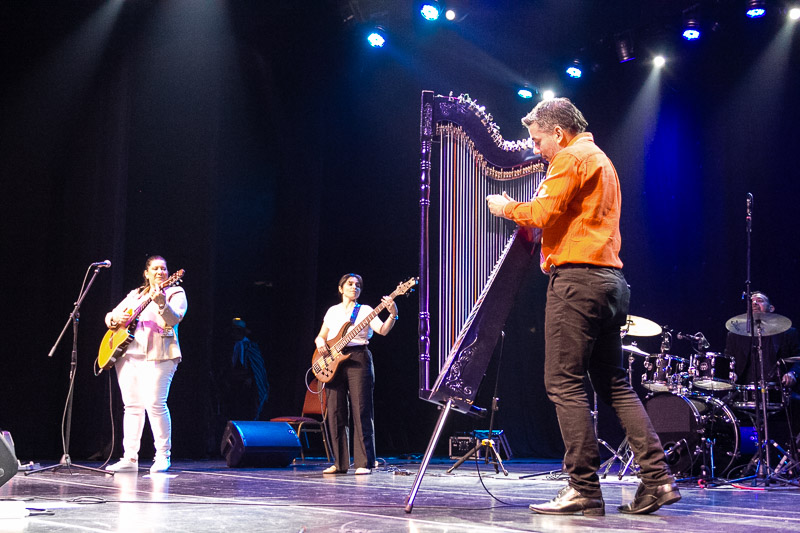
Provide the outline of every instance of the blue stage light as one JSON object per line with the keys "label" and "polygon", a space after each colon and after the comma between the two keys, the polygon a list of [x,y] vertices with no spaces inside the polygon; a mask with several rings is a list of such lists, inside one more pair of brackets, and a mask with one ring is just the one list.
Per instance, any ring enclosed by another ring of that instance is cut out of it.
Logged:
{"label": "blue stage light", "polygon": [[529,99],[533,97],[533,92],[529,89],[525,88],[520,88],[522,89],[519,89],[517,95],[524,99]]}
{"label": "blue stage light", "polygon": [[381,30],[376,29],[370,33],[367,37],[367,41],[372,47],[381,48],[385,45],[386,39]]}
{"label": "blue stage light", "polygon": [[700,29],[700,25],[698,21],[693,14],[686,14],[685,12],[684,16],[683,31],[682,35],[685,40],[689,41],[699,39],[701,35]]}
{"label": "blue stage light", "polygon": [[748,0],[746,13],[747,17],[752,18],[760,18],[766,15],[765,3],[764,0]]}
{"label": "blue stage light", "polygon": [[566,73],[572,78],[576,79],[581,77],[582,75],[582,71],[579,65],[578,64],[574,64],[572,65],[566,69]]}
{"label": "blue stage light", "polygon": [[685,29],[682,35],[684,39],[689,41],[699,39],[700,35],[700,31],[696,29]]}
{"label": "blue stage light", "polygon": [[424,2],[421,7],[420,12],[423,18],[429,21],[435,21],[439,19],[440,13],[440,8],[437,2]]}

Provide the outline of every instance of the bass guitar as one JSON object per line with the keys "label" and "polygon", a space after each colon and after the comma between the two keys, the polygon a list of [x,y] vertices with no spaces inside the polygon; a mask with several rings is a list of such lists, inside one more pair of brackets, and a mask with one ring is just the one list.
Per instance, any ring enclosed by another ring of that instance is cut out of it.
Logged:
{"label": "bass guitar", "polygon": [[[132,313],[126,323],[117,325],[115,328],[110,328],[104,336],[99,349],[96,363],[99,370],[97,374],[114,366],[117,359],[123,356],[128,346],[134,338],[134,334],[138,323],[138,318],[141,313],[152,300],[151,296],[143,299],[138,306]],[[175,273],[158,286],[161,290],[180,283],[186,271],[182,269]]]}
{"label": "bass guitar", "polygon": [[[339,364],[350,358],[349,354],[340,353],[358,334],[362,330],[386,307],[387,302],[382,301],[371,313],[358,323],[351,327],[351,322],[346,322],[335,337],[326,341],[329,353],[321,356],[318,349],[314,351],[311,370],[319,381],[323,383],[329,382],[334,376]],[[395,290],[389,296],[389,301],[393,301],[396,297],[408,293],[418,282],[418,278],[414,277],[405,282],[400,283]]]}

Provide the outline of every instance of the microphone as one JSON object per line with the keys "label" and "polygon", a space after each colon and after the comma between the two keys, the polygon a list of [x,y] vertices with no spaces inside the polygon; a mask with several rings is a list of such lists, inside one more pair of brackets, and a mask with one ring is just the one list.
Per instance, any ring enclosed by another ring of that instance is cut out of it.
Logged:
{"label": "microphone", "polygon": [[94,266],[101,268],[107,268],[111,267],[111,261],[109,260],[104,260],[106,261],[96,262],[93,263],[89,266],[96,267]]}
{"label": "microphone", "polygon": [[702,332],[699,332],[693,335],[691,334],[686,334],[679,332],[676,337],[681,340],[690,340],[696,342],[701,345],[702,348],[708,348],[710,345],[706,338],[704,336]]}

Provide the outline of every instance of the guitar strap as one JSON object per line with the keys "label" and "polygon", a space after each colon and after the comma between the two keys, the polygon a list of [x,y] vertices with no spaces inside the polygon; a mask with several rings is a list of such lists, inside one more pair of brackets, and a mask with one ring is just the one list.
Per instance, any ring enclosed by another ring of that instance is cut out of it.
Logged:
{"label": "guitar strap", "polygon": [[355,304],[350,320],[351,324],[355,324],[359,311],[361,304]]}

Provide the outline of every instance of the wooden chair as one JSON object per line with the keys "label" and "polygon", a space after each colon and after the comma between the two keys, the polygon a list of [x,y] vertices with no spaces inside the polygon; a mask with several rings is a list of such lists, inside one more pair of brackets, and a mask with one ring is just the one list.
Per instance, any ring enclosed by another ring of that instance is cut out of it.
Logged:
{"label": "wooden chair", "polygon": [[[320,389],[320,384],[316,378],[312,380],[306,391],[302,411],[300,416],[284,416],[270,419],[270,421],[277,422],[285,422],[291,425],[299,437],[305,439],[305,447],[309,448],[308,433],[320,433],[327,460],[331,462],[333,454],[327,436],[327,429],[324,423],[324,414],[326,406],[326,391],[322,387],[322,393],[316,394]],[[301,444],[301,460],[305,462],[305,453]]]}

